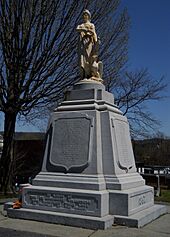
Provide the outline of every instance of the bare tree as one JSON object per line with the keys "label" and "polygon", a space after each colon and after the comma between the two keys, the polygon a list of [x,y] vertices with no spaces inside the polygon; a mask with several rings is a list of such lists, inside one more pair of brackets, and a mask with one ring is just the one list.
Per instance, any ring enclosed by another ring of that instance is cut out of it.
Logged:
{"label": "bare tree", "polygon": [[112,85],[109,88],[110,91],[114,91],[115,99],[118,106],[123,112],[123,114],[127,116],[130,123],[132,137],[146,137],[149,133],[153,132],[158,125],[160,125],[159,121],[153,117],[153,116],[147,109],[147,102],[155,100],[156,101],[161,99],[165,96],[160,95],[162,91],[164,91],[167,85],[164,82],[164,77],[159,78],[161,79],[156,79],[151,76],[147,69],[142,69],[135,72],[125,72],[119,80],[114,80]]}
{"label": "bare tree", "polygon": [[85,7],[91,11],[93,17],[93,21],[96,25],[102,41],[101,55],[101,59],[105,61],[105,76],[111,75],[117,78],[127,59],[127,48],[129,19],[126,11],[120,12],[119,7],[119,0],[93,0],[89,1],[65,0],[1,0],[0,3],[0,109],[4,114],[5,119],[4,126],[4,144],[2,157],[0,161],[0,176],[1,190],[7,191],[12,163],[11,151],[16,119],[19,114],[25,116],[34,111],[48,107],[50,103],[58,100],[63,96],[63,92],[65,88],[75,83],[79,78],[77,71],[76,50],[77,40],[77,36],[74,30],[78,23]]}
{"label": "bare tree", "polygon": [[44,149],[44,145],[45,141],[43,137],[43,135],[41,138],[35,139],[37,137],[30,136],[28,135],[27,137],[20,135],[22,136],[16,136],[18,135],[16,133],[14,141],[13,154],[13,164],[10,177],[11,179],[10,186],[11,184],[11,189],[15,191],[14,187],[16,187],[14,185],[18,178],[19,178],[21,182],[21,178],[24,178],[25,182],[28,182],[28,178],[34,177],[35,175],[39,173],[41,168],[43,155]]}

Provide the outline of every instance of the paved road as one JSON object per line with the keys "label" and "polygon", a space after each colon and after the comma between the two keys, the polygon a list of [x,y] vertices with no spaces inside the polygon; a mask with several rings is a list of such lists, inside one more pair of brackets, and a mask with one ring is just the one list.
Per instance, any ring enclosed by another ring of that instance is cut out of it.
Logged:
{"label": "paved road", "polygon": [[4,228],[0,228],[0,237],[51,237],[51,236],[40,234],[28,232],[15,230]]}

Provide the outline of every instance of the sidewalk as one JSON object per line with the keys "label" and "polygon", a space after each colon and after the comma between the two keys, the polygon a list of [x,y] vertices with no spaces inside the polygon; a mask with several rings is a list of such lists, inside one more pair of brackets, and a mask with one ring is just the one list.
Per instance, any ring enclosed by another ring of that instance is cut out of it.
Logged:
{"label": "sidewalk", "polygon": [[123,227],[124,226],[113,226],[112,229],[106,230],[91,230],[79,228],[65,226],[61,225],[51,224],[34,221],[21,220],[17,219],[12,219],[4,216],[3,207],[1,204],[0,209],[0,237],[2,236],[19,237],[17,236],[34,237],[47,237],[51,236],[60,237],[153,237],[170,237],[170,205],[167,204],[168,214],[162,216],[156,220],[140,229]]}

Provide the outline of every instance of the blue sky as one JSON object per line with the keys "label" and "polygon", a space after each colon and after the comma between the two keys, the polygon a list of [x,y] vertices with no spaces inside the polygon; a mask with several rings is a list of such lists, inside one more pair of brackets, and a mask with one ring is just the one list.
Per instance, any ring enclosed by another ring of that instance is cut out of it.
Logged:
{"label": "blue sky", "polygon": [[[133,70],[147,67],[152,76],[157,79],[163,75],[165,76],[165,79],[168,84],[166,95],[170,96],[170,32],[170,0],[122,0],[122,6],[126,6],[128,10],[131,20],[130,38],[129,45],[129,67]],[[159,119],[162,123],[160,129],[165,135],[170,136],[170,97],[162,101],[156,102],[151,102],[147,105],[149,109],[155,118]],[[17,125],[17,131],[38,131],[38,128],[31,125],[26,126],[22,127]],[[3,130],[3,125],[0,123],[0,130]],[[0,116],[0,122],[3,119]]]}
{"label": "blue sky", "polygon": [[[122,0],[122,5],[127,7],[131,20],[130,38],[129,45],[129,64],[130,68],[134,69],[138,69],[147,67],[152,76],[157,79],[163,75],[165,76],[165,80],[168,86],[165,92],[167,96],[170,96],[170,30],[170,0]],[[148,108],[155,117],[161,121],[160,131],[162,131],[165,135],[170,136],[170,97],[163,100],[158,102],[151,102],[148,104]]]}

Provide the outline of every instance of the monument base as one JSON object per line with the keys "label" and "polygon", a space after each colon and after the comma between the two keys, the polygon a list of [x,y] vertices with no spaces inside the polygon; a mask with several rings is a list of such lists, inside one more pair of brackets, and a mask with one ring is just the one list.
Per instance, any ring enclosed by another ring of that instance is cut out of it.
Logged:
{"label": "monument base", "polygon": [[19,209],[15,209],[9,208],[7,209],[7,213],[8,217],[13,218],[39,221],[48,223],[68,225],[69,226],[85,228],[90,229],[100,229],[104,230],[112,227],[113,224],[120,225],[122,225],[130,227],[140,228],[156,219],[167,212],[166,207],[162,205],[153,205],[153,206],[140,212],[130,216],[108,215],[103,217],[85,216],[73,214],[64,213],[48,211],[39,210],[23,208]]}
{"label": "monument base", "polygon": [[153,188],[149,186],[144,185],[140,187],[123,190],[92,190],[49,187],[45,186],[34,186],[36,185],[24,188],[23,193],[23,204],[21,209],[12,209],[11,205],[7,204],[3,207],[7,210],[8,217],[15,218],[40,221],[44,222],[60,224],[91,229],[104,229],[111,228],[113,224],[123,225],[131,227],[136,227],[138,228],[143,226],[154,220],[160,216],[166,213],[166,207],[161,205],[154,205],[153,194]]}
{"label": "monument base", "polygon": [[10,208],[7,212],[8,213],[8,217],[12,218],[23,219],[39,221],[48,223],[59,224],[90,229],[100,229],[104,230],[112,227],[114,217],[112,215],[108,215],[103,217],[85,216],[73,214],[63,213],[48,211],[29,209],[24,208],[20,209],[14,209]]}
{"label": "monument base", "polygon": [[93,229],[102,229],[111,228],[113,223],[135,227],[140,227],[150,222],[166,212],[166,207],[154,205],[154,195],[153,188],[145,185],[145,181],[136,171],[135,163],[131,141],[128,122],[126,118],[114,103],[114,98],[112,94],[105,91],[105,86],[98,82],[84,80],[74,85],[73,90],[67,92],[65,101],[52,113],[47,134],[47,138],[42,170],[35,178],[32,186],[23,188],[22,203],[22,208],[18,210],[7,208],[7,213],[9,217],[35,220],[81,227]]}
{"label": "monument base", "polygon": [[49,211],[81,215],[85,216],[89,216],[102,217],[107,216],[109,212],[109,193],[107,190],[97,191],[92,190],[72,189],[38,186],[32,186],[24,189],[23,198],[22,203],[23,201],[22,207],[25,208],[32,209]]}
{"label": "monument base", "polygon": [[134,227],[138,228],[142,227],[147,224],[151,222],[159,217],[164,214],[167,213],[167,210],[165,206],[163,205],[154,205],[144,210],[129,216],[123,216],[115,215],[114,218],[114,223],[120,225],[124,225],[130,227]]}

